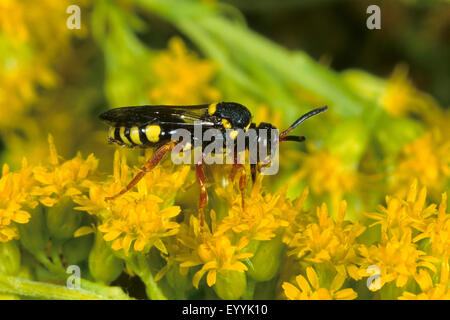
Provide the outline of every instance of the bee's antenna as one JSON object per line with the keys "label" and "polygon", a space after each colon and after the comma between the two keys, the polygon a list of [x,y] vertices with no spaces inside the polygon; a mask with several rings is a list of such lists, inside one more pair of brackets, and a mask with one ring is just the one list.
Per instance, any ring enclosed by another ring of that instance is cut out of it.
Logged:
{"label": "bee's antenna", "polygon": [[[316,115],[326,111],[329,107],[325,106],[324,107],[318,108],[311,111],[303,115],[297,120],[287,129],[281,133],[279,137],[279,141],[298,141],[298,137],[292,137],[292,139],[286,135],[289,133],[293,130],[299,125],[306,120]],[[303,138],[302,142],[304,140],[304,136]]]}
{"label": "bee's antenna", "polygon": [[283,141],[292,141],[301,142],[305,141],[306,138],[303,136],[285,136],[283,139]]}

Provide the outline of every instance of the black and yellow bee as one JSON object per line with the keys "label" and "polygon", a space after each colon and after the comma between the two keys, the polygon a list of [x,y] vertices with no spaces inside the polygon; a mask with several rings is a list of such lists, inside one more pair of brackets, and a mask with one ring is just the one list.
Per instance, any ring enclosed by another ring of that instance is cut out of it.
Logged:
{"label": "black and yellow bee", "polygon": [[[168,106],[164,105],[127,107],[112,109],[100,115],[100,119],[110,125],[108,137],[109,142],[129,147],[156,148],[155,152],[129,184],[115,196],[106,198],[110,201],[123,194],[135,186],[144,175],[151,170],[161,161],[165,154],[169,152],[179,143],[185,143],[184,149],[194,146],[197,138],[194,132],[196,122],[201,124],[202,133],[209,129],[219,129],[226,140],[226,136],[236,141],[239,133],[254,129],[257,134],[252,138],[257,141],[249,141],[250,137],[246,139],[245,148],[248,149],[250,145],[262,146],[267,149],[265,154],[270,155],[272,149],[270,133],[272,129],[276,129],[272,124],[263,122],[258,125],[251,122],[252,116],[249,110],[241,104],[232,102],[219,102],[219,103],[185,106]],[[199,212],[202,227],[204,222],[203,209],[207,204],[206,178],[202,167],[203,161],[201,156],[196,166],[196,177],[201,189],[199,203]],[[286,130],[279,134],[277,141],[304,141],[304,136],[288,136],[289,133],[305,120],[326,110],[327,106],[310,111],[297,120]],[[244,209],[244,190],[246,183],[245,167],[235,160],[231,174],[231,180],[240,171],[240,178],[239,186],[242,198],[242,205]],[[191,141],[175,141],[171,138],[180,129],[185,129],[191,133]],[[255,181],[256,171],[270,162],[270,158],[258,159],[258,164],[251,164],[251,170],[252,180]],[[269,135],[259,135],[260,129],[265,129],[269,131]],[[205,141],[200,145],[205,148]]]}

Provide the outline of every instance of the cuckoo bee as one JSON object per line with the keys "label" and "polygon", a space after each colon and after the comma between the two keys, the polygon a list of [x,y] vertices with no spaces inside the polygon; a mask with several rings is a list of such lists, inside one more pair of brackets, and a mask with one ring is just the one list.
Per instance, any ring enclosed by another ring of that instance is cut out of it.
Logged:
{"label": "cuckoo bee", "polygon": [[[107,197],[106,200],[112,200],[125,193],[132,188],[151,170],[162,160],[165,154],[170,152],[180,143],[184,143],[183,150],[190,148],[198,143],[195,133],[195,125],[199,123],[203,132],[209,129],[215,129],[226,138],[236,141],[239,133],[255,129],[256,135],[245,137],[245,150],[251,145],[267,148],[265,154],[271,155],[273,144],[270,134],[275,128],[272,124],[263,122],[258,125],[252,122],[252,115],[246,107],[238,103],[230,102],[221,102],[211,104],[180,106],[152,105],[116,108],[105,112],[98,117],[110,126],[108,137],[109,142],[128,147],[155,148],[156,150],[140,171],[123,190],[111,197]],[[200,186],[200,197],[198,205],[201,227],[204,223],[204,217],[203,210],[208,201],[206,186],[206,180],[203,168],[205,143],[201,141],[200,145],[202,149],[201,155],[195,164],[197,181]],[[276,140],[276,144],[282,141],[304,141],[306,137],[287,135],[305,120],[327,110],[326,106],[312,110],[298,119],[287,129],[279,134]],[[238,163],[235,151],[232,170],[230,177],[233,181],[238,171],[240,174],[239,187],[242,199],[242,208],[245,209],[244,196],[244,191],[246,184],[246,174],[244,164]],[[271,162],[271,156],[262,159],[258,158],[256,163],[250,163],[252,180],[255,180],[256,172]],[[173,137],[179,129],[184,129],[191,133],[191,141],[174,140]],[[261,129],[265,129],[270,135],[260,135]],[[238,143],[234,143],[234,149]]]}

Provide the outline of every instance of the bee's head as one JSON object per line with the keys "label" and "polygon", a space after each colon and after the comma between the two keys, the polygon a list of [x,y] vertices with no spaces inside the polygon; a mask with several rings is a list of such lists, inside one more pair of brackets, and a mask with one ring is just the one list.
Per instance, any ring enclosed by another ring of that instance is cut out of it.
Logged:
{"label": "bee's head", "polygon": [[284,131],[280,133],[278,137],[272,136],[279,133],[273,130],[278,128],[269,123],[260,123],[257,128],[258,134],[258,141],[260,146],[264,148],[267,152],[267,154],[272,154],[273,143],[275,142],[277,144],[283,141],[292,141],[301,142],[305,141],[305,136],[288,136],[288,134],[304,121],[309,118],[313,116],[323,112],[327,110],[327,106],[323,106],[325,107],[315,109],[305,114],[295,121],[289,128]]}
{"label": "bee's head", "polygon": [[[262,122],[257,126],[256,130],[257,134],[257,140],[259,148],[263,148],[267,152],[265,153],[269,155],[272,154],[272,143],[278,141],[278,131],[276,127],[269,123]],[[264,159],[260,159],[261,162]]]}

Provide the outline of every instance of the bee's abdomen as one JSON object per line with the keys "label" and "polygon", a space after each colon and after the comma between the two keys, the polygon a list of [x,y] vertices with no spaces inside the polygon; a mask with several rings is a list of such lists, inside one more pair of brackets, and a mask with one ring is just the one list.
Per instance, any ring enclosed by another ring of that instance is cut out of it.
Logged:
{"label": "bee's abdomen", "polygon": [[159,125],[151,124],[150,125],[140,126],[127,127],[123,126],[119,127],[110,127],[108,135],[108,141],[121,145],[129,147],[134,147],[138,146],[143,147],[152,147],[159,144],[161,137],[161,128]]}

